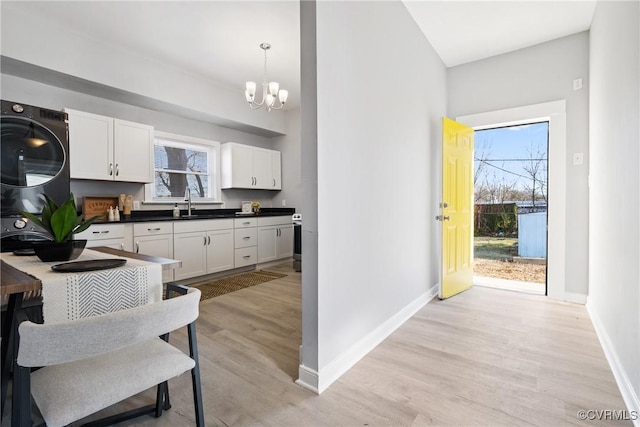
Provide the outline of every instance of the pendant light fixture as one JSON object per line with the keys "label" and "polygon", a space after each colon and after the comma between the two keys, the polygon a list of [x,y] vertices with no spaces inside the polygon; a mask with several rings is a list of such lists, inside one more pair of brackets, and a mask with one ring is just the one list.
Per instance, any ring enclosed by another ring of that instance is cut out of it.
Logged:
{"label": "pendant light fixture", "polygon": [[279,110],[283,108],[288,98],[288,91],[279,88],[279,83],[274,81],[269,82],[267,76],[267,52],[271,47],[270,43],[260,43],[260,47],[264,52],[264,74],[262,84],[262,100],[258,103],[255,98],[256,92],[256,82],[252,81],[246,82],[245,98],[252,109],[258,109],[265,105],[268,111],[275,110]]}

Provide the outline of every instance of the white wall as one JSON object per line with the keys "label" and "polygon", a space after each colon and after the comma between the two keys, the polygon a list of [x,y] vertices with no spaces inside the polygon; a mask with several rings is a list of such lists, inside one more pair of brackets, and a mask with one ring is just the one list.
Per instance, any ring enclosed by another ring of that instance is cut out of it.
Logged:
{"label": "white wall", "polygon": [[[133,105],[62,88],[6,74],[0,74],[0,89],[3,99],[58,110],[69,108],[152,125],[156,130],[222,142],[230,141],[282,151],[283,187],[288,207],[300,207],[299,158],[299,111],[270,113],[281,115],[287,118],[291,113],[289,128],[293,134],[272,138],[248,133],[197,120],[144,108]],[[72,180],[71,189],[78,198],[87,195],[99,196],[115,195],[123,193],[134,195],[134,200],[144,200],[144,185],[132,183],[111,183],[100,181]],[[226,208],[239,208],[242,200],[258,200],[266,207],[281,207],[280,199],[274,200],[281,192],[246,190],[224,190],[221,195]],[[171,209],[171,206],[143,205],[143,209]],[[219,205],[197,207],[219,207]],[[40,71],[46,74],[46,70]]]}
{"label": "white wall", "polygon": [[[361,358],[428,300],[437,284],[438,260],[436,211],[439,191],[438,170],[440,161],[441,119],[446,111],[446,69],[401,2],[318,2],[316,6],[317,76],[317,200],[318,209],[317,367],[310,366],[303,348],[303,366],[317,369],[317,388],[321,391]],[[304,47],[306,25],[301,19]],[[304,254],[304,265],[314,261]],[[303,329],[303,342],[307,331]]]}
{"label": "white wall", "polygon": [[[143,102],[159,110],[170,111],[192,117],[196,114],[219,123],[258,128],[282,134],[286,126],[286,119],[281,115],[268,113],[264,110],[255,111],[248,109],[244,98],[236,88],[230,88],[210,79],[180,69],[173,64],[149,59],[124,48],[107,44],[100,40],[87,37],[75,32],[51,19],[33,14],[12,6],[12,2],[2,2],[1,23],[2,56],[61,73],[57,78],[64,79],[69,76],[95,83],[102,87],[112,88],[137,96],[136,102]],[[30,70],[19,70],[22,74]]]}
{"label": "white wall", "polygon": [[[588,33],[584,32],[513,52],[448,69],[448,113],[452,117],[481,113],[566,99],[566,212],[565,287],[565,294],[586,296],[588,291],[587,263],[588,259],[588,189],[587,185],[588,169],[588,124],[589,40]],[[584,153],[585,164],[581,166],[571,165],[572,153]],[[573,79],[583,78],[584,88],[578,91],[573,90]],[[549,182],[549,193],[553,192],[553,182]]]}
{"label": "white wall", "polygon": [[640,4],[636,2],[614,2],[598,1],[590,33],[590,168],[589,275],[590,279],[588,309],[629,410],[640,411],[640,246],[640,107]]}

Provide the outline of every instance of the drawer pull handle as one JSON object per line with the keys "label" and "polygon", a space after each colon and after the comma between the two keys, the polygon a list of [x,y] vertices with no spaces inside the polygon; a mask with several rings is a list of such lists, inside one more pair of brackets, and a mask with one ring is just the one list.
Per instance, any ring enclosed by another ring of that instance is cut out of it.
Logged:
{"label": "drawer pull handle", "polygon": [[107,230],[104,230],[99,233],[103,234],[107,234],[111,231]]}
{"label": "drawer pull handle", "polygon": [[243,237],[244,240],[246,240],[250,239],[250,236],[247,236]]}
{"label": "drawer pull handle", "polygon": [[243,222],[243,225],[249,225],[252,223],[248,222]]}
{"label": "drawer pull handle", "polygon": [[247,259],[251,257],[251,255],[247,255],[243,256],[243,258]]}
{"label": "drawer pull handle", "polygon": [[151,231],[159,231],[162,229],[158,227],[159,228],[149,228],[146,230]]}

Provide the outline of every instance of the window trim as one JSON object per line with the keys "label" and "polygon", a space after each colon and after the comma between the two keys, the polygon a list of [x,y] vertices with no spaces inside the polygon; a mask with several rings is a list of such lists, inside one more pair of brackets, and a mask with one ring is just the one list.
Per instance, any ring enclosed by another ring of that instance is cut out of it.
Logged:
{"label": "window trim", "polygon": [[[209,168],[213,167],[214,171],[208,175],[213,177],[213,184],[209,194],[214,197],[204,198],[194,198],[193,203],[218,204],[223,203],[221,195],[221,164],[220,157],[221,155],[220,142],[206,139],[171,133],[160,131],[154,131],[154,147],[157,139],[167,140],[173,142],[178,146],[183,145],[198,145],[204,147],[213,151],[214,156],[214,160],[209,162]],[[154,165],[153,170],[154,182],[145,184],[145,204],[167,204],[184,203],[183,199],[179,197],[154,199],[155,171],[155,157],[152,165]]]}

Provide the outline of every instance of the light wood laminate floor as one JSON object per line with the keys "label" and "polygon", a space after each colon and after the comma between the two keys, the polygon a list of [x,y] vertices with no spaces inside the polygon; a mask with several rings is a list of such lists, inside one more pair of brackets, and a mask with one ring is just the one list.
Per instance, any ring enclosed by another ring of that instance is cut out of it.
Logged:
{"label": "light wood laminate floor", "polygon": [[[628,422],[580,421],[576,415],[579,409],[624,409],[623,402],[584,306],[552,301],[544,297],[478,287],[445,301],[433,300],[322,394],[318,396],[296,385],[298,366],[298,347],[301,341],[301,305],[300,274],[293,271],[289,262],[270,269],[287,272],[288,276],[203,302],[197,325],[206,426],[236,426],[257,425],[280,426],[368,426],[477,425],[491,426],[632,425]],[[169,382],[173,408],[158,419],[146,417],[123,424],[133,426],[192,426],[194,422],[189,375],[184,375]],[[153,392],[148,392],[120,405],[118,409],[153,400]],[[184,344],[186,334],[172,334],[172,341]]]}

